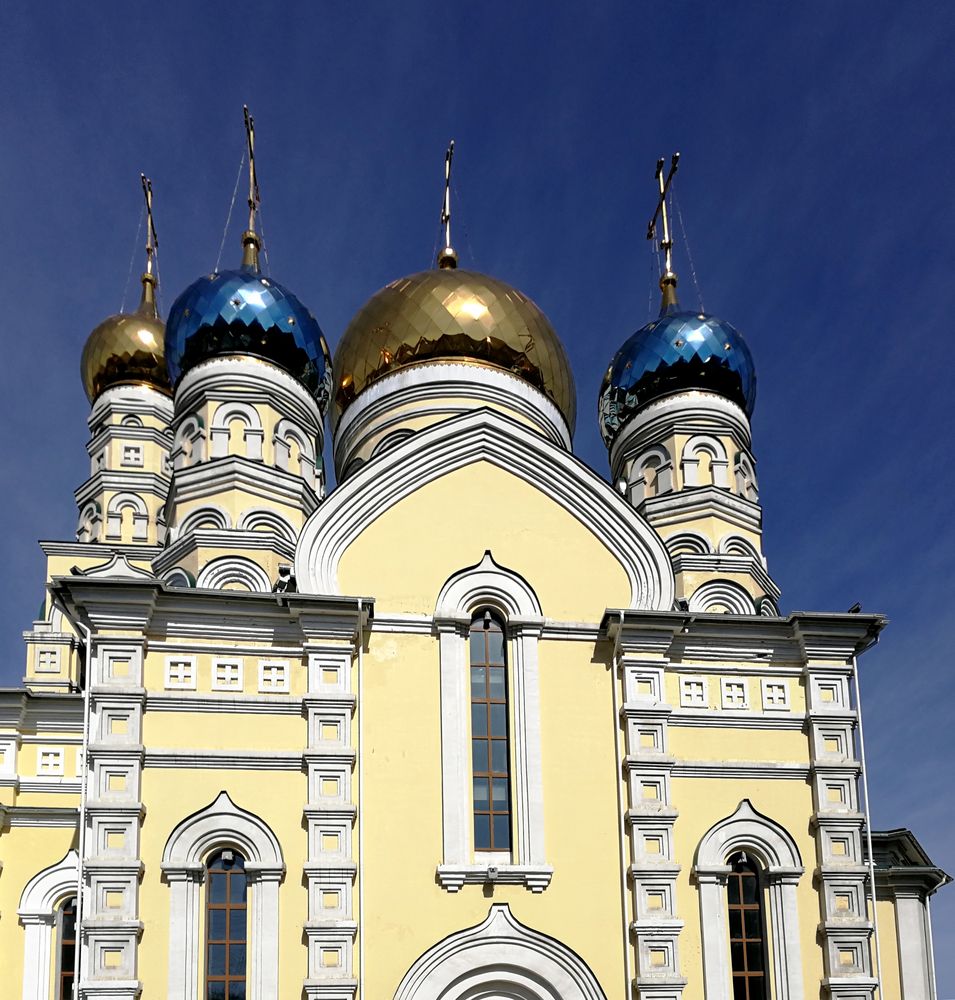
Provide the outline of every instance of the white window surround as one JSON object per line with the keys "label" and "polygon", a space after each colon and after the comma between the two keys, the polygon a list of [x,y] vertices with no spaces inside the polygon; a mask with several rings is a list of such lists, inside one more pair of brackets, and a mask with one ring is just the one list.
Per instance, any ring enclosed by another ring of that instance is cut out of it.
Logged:
{"label": "white window surround", "polygon": [[195,690],[197,681],[196,660],[194,656],[171,656],[166,658],[165,667],[164,687],[168,689]]}
{"label": "white window surround", "polygon": [[762,707],[764,711],[790,711],[790,706],[789,684],[786,680],[778,679],[762,678],[761,683],[761,691]]}
{"label": "white window surround", "polygon": [[694,708],[709,708],[708,682],[706,678],[701,676],[689,676],[680,678],[680,695],[681,707]]}
{"label": "white window surround", "polygon": [[289,679],[290,669],[288,660],[260,660],[258,664],[258,689],[260,693],[287,693],[289,689]]}
{"label": "white window surround", "polygon": [[219,657],[212,660],[212,679],[211,688],[215,691],[225,691],[242,692],[244,684],[244,663],[242,657]]}
{"label": "white window surround", "polygon": [[437,870],[439,884],[454,893],[466,883],[481,884],[487,882],[489,862],[476,859],[472,848],[471,781],[471,759],[468,725],[470,706],[468,663],[468,635],[473,612],[486,607],[499,613],[504,621],[508,645],[510,722],[513,744],[512,805],[515,836],[513,850],[495,865],[497,882],[522,884],[536,893],[545,890],[554,870],[546,864],[545,850],[538,663],[538,642],[544,621],[539,602],[527,582],[517,574],[496,564],[488,551],[479,564],[454,574],[445,584],[437,600],[434,620],[440,646],[441,734],[443,831],[443,859]]}
{"label": "white window surround", "polygon": [[36,668],[36,673],[60,673],[59,656],[59,649],[42,648],[37,651]]}
{"label": "white window surround", "polygon": [[41,871],[28,882],[21,896],[18,909],[19,920],[24,929],[23,978],[22,1000],[49,1000],[51,993],[51,973],[54,966],[53,955],[57,909],[64,899],[76,895],[78,882],[78,858],[75,850],[71,850],[60,862]]}
{"label": "white window surround", "polygon": [[62,748],[44,747],[37,747],[37,776],[50,775],[62,776],[64,772],[64,752]]}
{"label": "white window surround", "polygon": [[704,987],[707,1000],[731,1000],[732,993],[729,938],[726,901],[727,878],[731,871],[728,859],[739,850],[747,851],[757,858],[763,870],[768,888],[768,921],[772,943],[771,994],[775,1000],[800,1000],[804,998],[797,898],[797,886],[804,869],[797,846],[787,831],[772,820],[758,813],[748,799],[743,799],[734,814],[714,824],[697,847],[693,871],[699,891],[703,948]]}
{"label": "white window surround", "polygon": [[419,957],[404,976],[395,994],[395,1000],[491,1000],[551,1000],[558,996],[563,1000],[607,1000],[605,995],[592,971],[578,955],[559,941],[517,922],[506,904],[493,904],[486,919],[481,924],[447,936]]}
{"label": "white window surround", "polygon": [[727,678],[723,677],[721,681],[721,705],[724,710],[746,710],[750,709],[749,694],[749,686],[746,678]]}
{"label": "white window surround", "polygon": [[164,849],[161,868],[170,890],[169,969],[167,1000],[199,1000],[199,982],[201,965],[200,910],[206,860],[217,849],[234,848],[246,858],[245,869],[249,885],[249,965],[248,1000],[279,1000],[279,885],[286,869],[279,840],[263,820],[235,805],[224,790],[210,805],[185,819],[172,831]]}
{"label": "white window surround", "polygon": [[124,467],[141,467],[143,464],[143,448],[139,445],[122,445],[122,457],[121,462]]}

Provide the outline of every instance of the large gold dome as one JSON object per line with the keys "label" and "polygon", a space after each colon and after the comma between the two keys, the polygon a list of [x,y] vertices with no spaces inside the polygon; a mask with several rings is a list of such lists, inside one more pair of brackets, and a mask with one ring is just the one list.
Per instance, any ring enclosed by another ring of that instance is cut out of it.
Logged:
{"label": "large gold dome", "polygon": [[374,381],[394,371],[425,362],[466,360],[509,372],[537,387],[556,404],[573,432],[576,412],[575,389],[570,365],[556,333],[539,307],[515,288],[488,276],[471,271],[448,268],[425,271],[394,281],[375,294],[350,322],[335,352],[332,419],[335,424],[352,400]]}
{"label": "large gold dome", "polygon": [[81,362],[81,372],[85,391],[91,403],[107,388],[116,384],[144,383],[167,394],[171,392],[164,356],[165,325],[158,316],[153,287],[155,280],[150,273],[143,276],[143,295],[139,306],[135,312],[117,314],[106,319],[93,330],[84,347]]}

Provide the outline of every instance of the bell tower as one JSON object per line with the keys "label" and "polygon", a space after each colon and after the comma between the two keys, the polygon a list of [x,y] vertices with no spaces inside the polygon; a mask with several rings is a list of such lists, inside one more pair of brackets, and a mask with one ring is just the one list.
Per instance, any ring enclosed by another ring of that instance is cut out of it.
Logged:
{"label": "bell tower", "polygon": [[659,198],[648,228],[648,239],[656,240],[659,225],[665,268],[660,280],[661,304],[659,316],[630,337],[613,358],[602,383],[599,402],[600,429],[608,448],[612,477],[618,488],[664,539],[673,561],[679,605],[692,611],[776,615],[779,589],[769,575],[762,549],[762,520],[750,425],[756,394],[756,370],[746,341],[733,326],[713,315],[682,309],[677,296],[677,277],[672,265],[673,244],[668,203],[680,156],[674,153],[666,176],[662,158],[655,172]]}

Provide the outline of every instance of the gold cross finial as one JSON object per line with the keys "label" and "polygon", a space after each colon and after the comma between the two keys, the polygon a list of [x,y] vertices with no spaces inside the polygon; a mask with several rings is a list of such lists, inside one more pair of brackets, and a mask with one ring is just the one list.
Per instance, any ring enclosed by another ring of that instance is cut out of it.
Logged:
{"label": "gold cross finial", "polygon": [[152,204],[153,196],[151,179],[141,172],[141,182],[146,208],[146,221],[147,237],[146,248],[147,262],[146,269],[148,274],[153,274],[153,259],[155,252],[158,248],[158,237],[155,229]]}
{"label": "gold cross finial", "polygon": [[258,254],[260,246],[260,241],[255,229],[255,218],[260,202],[260,198],[254,156],[254,142],[255,138],[254,119],[247,106],[243,105],[246,136],[249,176],[249,189],[248,200],[249,216],[248,229],[243,235],[244,252],[243,257],[243,267],[259,271]]}
{"label": "gold cross finial", "polygon": [[445,245],[439,254],[437,262],[439,268],[445,269],[457,267],[457,255],[451,244],[451,204],[450,200],[451,186],[451,173],[454,150],[454,142],[452,138],[446,151],[445,164],[445,184],[444,197],[441,215],[441,223],[445,228]]}
{"label": "gold cross finial", "polygon": [[662,295],[661,313],[677,303],[676,291],[677,277],[672,268],[672,252],[673,242],[669,224],[669,219],[666,199],[672,182],[679,165],[680,153],[678,152],[672,155],[668,174],[664,180],[664,158],[657,160],[655,175],[659,190],[659,197],[654,214],[648,225],[647,240],[656,239],[656,226],[658,218],[662,218],[663,236],[659,243],[659,247],[665,253],[665,271],[660,280]]}
{"label": "gold cross finial", "polygon": [[152,181],[141,172],[141,183],[145,202],[146,214],[146,269],[142,276],[143,289],[139,308],[139,312],[154,316],[157,312],[155,293],[155,287],[157,283],[157,277],[154,273],[154,257],[158,248],[158,238],[155,227],[153,213],[153,200]]}

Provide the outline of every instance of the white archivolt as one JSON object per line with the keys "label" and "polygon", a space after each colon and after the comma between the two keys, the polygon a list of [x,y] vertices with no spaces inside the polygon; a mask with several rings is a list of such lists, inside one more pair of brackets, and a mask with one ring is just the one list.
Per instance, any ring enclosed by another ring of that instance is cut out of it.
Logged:
{"label": "white archivolt", "polygon": [[28,882],[22,893],[18,910],[19,921],[25,927],[22,1000],[48,1000],[53,959],[52,953],[57,908],[65,898],[76,895],[78,878],[78,858],[75,850],[70,850],[60,862],[41,871]]}
{"label": "white archivolt", "polygon": [[250,940],[250,960],[249,1000],[278,1000],[279,965],[278,960],[279,923],[278,892],[285,868],[281,847],[274,833],[262,819],[234,804],[223,790],[210,805],[185,819],[172,831],[164,849],[161,866],[164,877],[170,888],[169,973],[167,1000],[198,1000],[201,886],[205,875],[205,863],[212,852],[220,848],[237,849],[246,859],[245,869],[249,884]]}
{"label": "white archivolt", "polygon": [[559,941],[523,925],[512,915],[507,904],[493,904],[486,919],[479,925],[450,935],[423,954],[410,968],[395,993],[395,1000],[607,1000],[591,970],[577,954]]}
{"label": "white archivolt", "polygon": [[499,412],[481,408],[449,419],[420,431],[367,463],[336,488],[311,516],[302,531],[296,551],[295,568],[300,592],[339,595],[338,564],[347,548],[366,528],[393,506],[428,483],[468,465],[483,461],[509,472],[544,493],[586,527],[617,560],[629,579],[631,591],[629,607],[652,610],[671,610],[675,585],[669,556],[659,536],[621,496],[579,460],[538,433]]}

